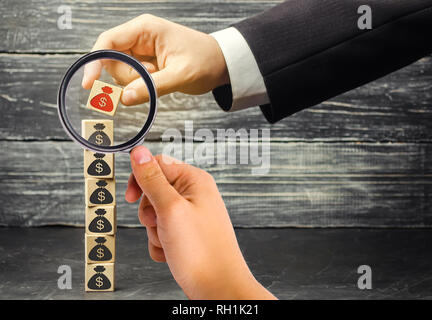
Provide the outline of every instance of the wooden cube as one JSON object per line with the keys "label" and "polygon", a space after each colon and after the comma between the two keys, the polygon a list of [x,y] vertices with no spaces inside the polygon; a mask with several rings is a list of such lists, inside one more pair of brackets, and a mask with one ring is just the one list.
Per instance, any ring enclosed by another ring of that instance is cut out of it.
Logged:
{"label": "wooden cube", "polygon": [[115,261],[115,235],[89,235],[85,234],[85,244],[86,262],[87,264],[100,263],[107,263]]}
{"label": "wooden cube", "polygon": [[95,207],[86,207],[85,220],[86,229],[86,233],[90,235],[112,235],[116,233],[116,206],[97,206]]}
{"label": "wooden cube", "polygon": [[102,119],[100,120],[82,120],[82,137],[92,143],[99,146],[113,146],[113,120],[106,120]]}
{"label": "wooden cube", "polygon": [[114,178],[114,154],[110,153],[106,154],[100,153],[94,153],[88,150],[84,150],[84,175],[86,178],[90,178],[94,177],[99,178]]}
{"label": "wooden cube", "polygon": [[114,291],[114,284],[115,278],[114,267],[114,263],[101,263],[99,264],[87,264],[85,268],[85,291],[91,292],[96,291]]}
{"label": "wooden cube", "polygon": [[116,201],[115,200],[115,179],[100,179],[86,178],[85,181],[85,201],[86,205],[90,207],[104,205],[115,205]]}
{"label": "wooden cube", "polygon": [[91,110],[100,112],[106,114],[110,116],[114,116],[122,93],[122,88],[114,86],[114,85],[97,80],[95,80],[92,87],[87,103],[86,107]]}

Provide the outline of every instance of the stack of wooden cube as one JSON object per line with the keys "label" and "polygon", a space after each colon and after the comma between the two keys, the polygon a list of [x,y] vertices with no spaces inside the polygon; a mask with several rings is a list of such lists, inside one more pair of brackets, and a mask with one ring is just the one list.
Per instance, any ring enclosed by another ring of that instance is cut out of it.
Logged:
{"label": "stack of wooden cube", "polygon": [[[109,154],[95,153],[88,150],[84,150],[85,201],[86,205],[85,218],[85,260],[86,264],[85,275],[85,287],[86,291],[114,291],[114,286],[115,238],[116,232],[116,211],[115,190],[114,167],[114,154]],[[93,143],[100,145],[108,146],[113,144],[113,120],[82,120],[82,131],[83,137]]]}
{"label": "stack of wooden cube", "polygon": [[[95,153],[89,150],[84,150],[85,201],[86,206],[85,219],[86,234],[85,239],[85,291],[114,291],[114,285],[115,240],[116,234],[116,212],[114,166],[114,154]],[[86,106],[90,110],[99,112],[114,117],[123,89],[95,79]],[[97,146],[114,146],[114,128],[113,120],[93,120],[82,120],[82,137]]]}

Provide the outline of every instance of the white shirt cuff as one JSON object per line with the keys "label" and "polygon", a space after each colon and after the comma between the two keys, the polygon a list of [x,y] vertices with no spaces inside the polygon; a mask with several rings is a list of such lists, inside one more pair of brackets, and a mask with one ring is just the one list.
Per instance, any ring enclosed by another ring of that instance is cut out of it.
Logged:
{"label": "white shirt cuff", "polygon": [[269,100],[263,78],[253,54],[249,46],[244,38],[238,30],[233,27],[218,31],[211,34],[217,41],[224,55],[230,79],[232,94],[232,105],[229,111],[234,111],[243,109],[254,106],[268,104]]}

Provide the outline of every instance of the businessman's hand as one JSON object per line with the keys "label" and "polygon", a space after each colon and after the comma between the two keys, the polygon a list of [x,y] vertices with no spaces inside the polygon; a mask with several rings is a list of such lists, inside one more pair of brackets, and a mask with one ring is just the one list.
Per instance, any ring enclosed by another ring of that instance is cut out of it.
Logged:
{"label": "businessman's hand", "polygon": [[[152,74],[159,96],[178,91],[189,94],[202,94],[229,82],[229,78],[225,61],[223,54],[216,40],[211,36],[206,34],[152,15],[144,14],[125,23],[100,34],[92,50],[111,49],[124,52],[137,58]],[[90,89],[94,80],[99,78],[102,66],[110,73],[118,84],[125,86],[121,101],[125,105],[133,105],[148,101],[148,93],[144,83],[135,70],[121,62],[110,61],[103,64],[99,61],[91,62],[85,66],[82,84],[83,88]]]}
{"label": "businessman's hand", "polygon": [[135,202],[141,197],[138,214],[140,221],[147,229],[149,252],[154,261],[167,262],[176,281],[188,297],[194,299],[274,299],[275,297],[259,284],[251,273],[240,251],[229,216],[212,176],[203,170],[174,160],[165,156],[153,157],[147,148],[140,146],[131,151],[131,161],[132,171],[125,197],[128,202]]}

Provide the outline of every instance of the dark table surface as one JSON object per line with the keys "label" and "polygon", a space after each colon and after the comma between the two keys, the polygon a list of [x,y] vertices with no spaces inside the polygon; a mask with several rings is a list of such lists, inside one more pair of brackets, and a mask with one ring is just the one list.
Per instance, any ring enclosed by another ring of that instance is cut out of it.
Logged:
{"label": "dark table surface", "polygon": [[[240,246],[251,269],[259,281],[281,299],[381,299],[432,298],[432,233],[430,229],[289,229],[236,229]],[[0,228],[0,299],[185,299],[185,296],[172,278],[167,265],[153,262],[148,256],[146,235],[144,229],[119,228],[117,236],[116,291],[108,293],[84,293],[84,232],[83,228],[63,227],[44,227],[40,228]],[[357,267],[364,264],[372,268],[373,289],[360,291],[357,286]],[[57,286],[57,270],[60,265],[69,265],[72,269],[72,290],[60,290]]]}

